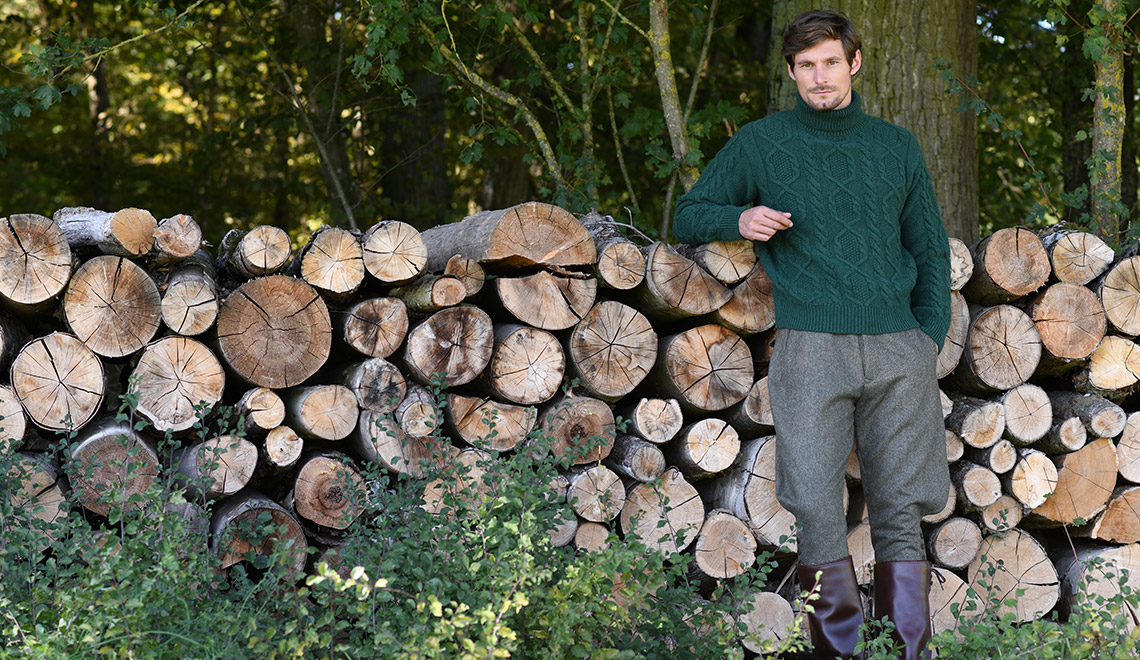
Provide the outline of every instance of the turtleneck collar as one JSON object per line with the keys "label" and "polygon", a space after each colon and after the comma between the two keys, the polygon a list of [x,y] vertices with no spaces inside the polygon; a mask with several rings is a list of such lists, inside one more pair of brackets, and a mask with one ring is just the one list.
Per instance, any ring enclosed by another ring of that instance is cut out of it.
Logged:
{"label": "turtleneck collar", "polygon": [[834,110],[817,111],[808,106],[797,93],[797,105],[793,111],[796,118],[806,127],[811,130],[829,133],[838,133],[850,130],[858,126],[866,116],[863,112],[861,106],[861,97],[853,88],[851,102],[843,108]]}

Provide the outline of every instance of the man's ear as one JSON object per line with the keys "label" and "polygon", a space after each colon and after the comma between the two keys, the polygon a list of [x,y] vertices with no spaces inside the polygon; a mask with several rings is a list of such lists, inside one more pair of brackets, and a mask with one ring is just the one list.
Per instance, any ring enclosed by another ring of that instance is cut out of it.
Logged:
{"label": "man's ear", "polygon": [[852,59],[851,66],[851,75],[853,76],[858,73],[861,68],[861,50],[857,49]]}
{"label": "man's ear", "polygon": [[794,73],[793,72],[793,68],[791,64],[787,64],[787,72],[790,78],[795,79]]}

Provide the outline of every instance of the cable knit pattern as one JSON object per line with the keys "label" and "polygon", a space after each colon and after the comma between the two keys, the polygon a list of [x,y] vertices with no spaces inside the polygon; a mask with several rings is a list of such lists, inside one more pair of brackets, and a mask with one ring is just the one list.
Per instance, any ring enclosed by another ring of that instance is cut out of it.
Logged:
{"label": "cable knit pattern", "polygon": [[776,327],[845,334],[879,334],[921,327],[941,348],[950,324],[948,240],[922,153],[915,137],[905,129],[863,113],[859,95],[853,92],[853,102],[840,110],[816,111],[800,101],[796,108],[752,122],[740,129],[706,168],[697,184],[678,201],[673,232],[681,242],[700,243],[715,240],[740,240],[739,215],[757,204],[790,213],[794,227],[779,231],[770,241],[753,243],[762,264],[774,285]]}

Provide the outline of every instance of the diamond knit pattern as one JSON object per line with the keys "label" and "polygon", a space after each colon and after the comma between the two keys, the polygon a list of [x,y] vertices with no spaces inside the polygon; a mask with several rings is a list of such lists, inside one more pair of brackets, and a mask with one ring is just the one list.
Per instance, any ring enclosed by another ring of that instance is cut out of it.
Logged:
{"label": "diamond knit pattern", "polygon": [[800,102],[797,107],[753,122],[742,128],[710,163],[695,186],[679,202],[673,228],[679,241],[695,243],[717,240],[741,240],[738,223],[741,212],[757,204],[790,213],[794,227],[778,232],[769,242],[755,242],[756,251],[774,287],[776,326],[821,332],[878,334],[920,327],[941,346],[949,326],[949,251],[947,238],[923,156],[915,137],[902,128],[862,113],[860,95],[853,93],[853,102],[844,109],[818,112]]}

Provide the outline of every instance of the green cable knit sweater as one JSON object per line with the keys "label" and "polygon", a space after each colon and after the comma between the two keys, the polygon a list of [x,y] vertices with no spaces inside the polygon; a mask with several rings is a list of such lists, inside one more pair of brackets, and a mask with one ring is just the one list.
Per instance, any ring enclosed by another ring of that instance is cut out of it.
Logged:
{"label": "green cable knit sweater", "polygon": [[853,92],[853,102],[840,110],[814,111],[801,100],[795,108],[752,122],[740,129],[708,165],[697,184],[677,202],[673,233],[684,243],[740,240],[739,215],[756,204],[789,213],[794,226],[778,232],[768,242],[753,242],[762,265],[773,283],[776,327],[842,334],[878,334],[920,328],[942,348],[950,323],[949,250],[945,231],[920,146],[909,131],[862,112],[860,95]]}

